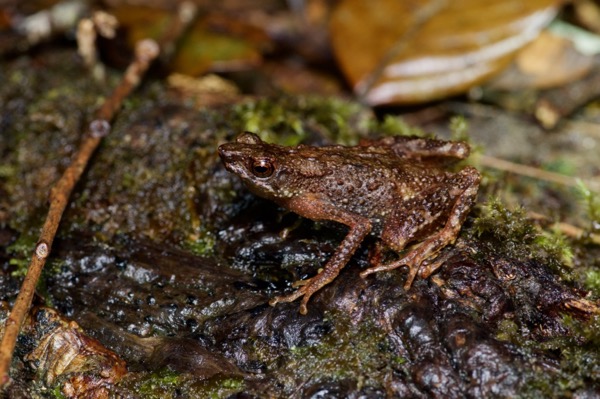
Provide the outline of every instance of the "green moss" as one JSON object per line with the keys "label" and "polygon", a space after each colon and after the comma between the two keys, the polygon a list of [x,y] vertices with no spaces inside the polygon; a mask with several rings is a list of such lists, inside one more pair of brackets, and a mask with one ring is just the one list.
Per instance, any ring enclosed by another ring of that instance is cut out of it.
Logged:
{"label": "green moss", "polygon": [[[589,321],[581,321],[566,317],[564,322],[574,333],[570,336],[558,337],[550,342],[546,342],[542,345],[545,350],[551,350],[558,354],[559,366],[553,370],[534,367],[530,369],[531,374],[525,377],[527,382],[520,393],[519,397],[526,398],[543,398],[570,397],[579,389],[600,385],[600,348],[598,315],[595,318]],[[541,346],[537,345],[535,350],[539,350]]]}
{"label": "green moss", "polygon": [[336,315],[336,330],[328,334],[324,339],[313,345],[292,348],[285,360],[279,359],[278,364],[282,370],[293,370],[293,376],[289,376],[288,384],[286,393],[292,392],[296,387],[296,382],[310,379],[313,384],[323,381],[338,381],[348,379],[356,381],[360,390],[362,386],[380,387],[390,369],[390,365],[402,366],[406,360],[397,356],[391,348],[391,344],[383,331],[366,321],[354,326],[346,315]]}
{"label": "green moss", "polygon": [[56,399],[66,399],[61,390],[62,386],[58,385],[54,387],[51,392],[52,397]]}
{"label": "green moss", "polygon": [[382,121],[372,120],[370,124],[370,129],[375,136],[416,136],[423,137],[428,135],[420,128],[407,124],[402,118],[390,115],[386,115]]}
{"label": "green moss", "polygon": [[540,351],[552,352],[557,362],[557,366],[550,369],[546,367],[536,367],[535,363],[528,367],[523,377],[525,384],[519,394],[519,398],[541,398],[570,397],[579,389],[600,385],[600,315],[585,319],[575,318],[569,315],[564,315],[562,323],[569,330],[568,334],[558,336],[542,341],[524,340],[515,323],[511,321],[505,320],[500,323],[497,338],[514,343],[526,358],[530,356],[535,357]]}
{"label": "green moss", "polygon": [[514,320],[507,319],[503,319],[498,323],[496,338],[499,340],[509,342],[516,344],[518,343],[522,343],[522,335],[519,330],[519,326],[517,324]]}
{"label": "green moss", "polygon": [[215,235],[212,230],[208,229],[204,224],[199,225],[197,233],[192,236],[189,240],[184,241],[183,247],[187,249],[196,255],[203,256],[208,256],[214,254],[214,248],[216,241]]}
{"label": "green moss", "polygon": [[474,220],[474,230],[479,237],[485,237],[492,238],[496,240],[505,247],[514,247],[520,244],[532,244],[537,236],[536,230],[533,224],[528,220],[524,209],[520,207],[513,210],[507,209],[498,198],[490,198],[488,202],[481,207],[480,215]]}
{"label": "green moss", "polygon": [[125,385],[134,384],[130,387],[132,392],[138,392],[143,398],[150,399],[163,399],[187,397],[192,398],[226,398],[238,392],[242,391],[245,385],[241,377],[231,377],[215,376],[206,380],[199,381],[193,375],[185,374],[180,374],[167,370],[162,371],[150,374],[142,375],[138,381],[126,381]]}
{"label": "green moss", "polygon": [[[583,320],[574,318],[569,316],[565,316],[565,324],[573,331],[572,340],[572,344],[580,348],[585,348],[586,346],[596,352],[600,352],[600,315],[595,315],[589,319],[585,319]],[[600,367],[600,363],[598,363],[597,367]],[[598,377],[600,380],[600,373]]]}
{"label": "green moss", "polygon": [[469,141],[468,128],[468,121],[462,116],[458,115],[454,116],[450,119],[449,127],[452,133],[451,140],[460,141]]}
{"label": "green moss", "polygon": [[357,144],[359,136],[367,134],[368,122],[373,116],[370,110],[356,102],[347,101],[338,98],[330,97],[306,96],[299,99],[302,113],[306,118],[305,122],[309,128],[315,124],[325,127],[329,132],[328,137],[334,142],[347,145]]}
{"label": "green moss", "polygon": [[17,172],[17,168],[15,166],[8,164],[0,164],[0,178],[11,178],[15,176]]}
{"label": "green moss", "polygon": [[200,396],[193,396],[198,397],[215,399],[226,398],[237,392],[242,391],[245,385],[244,382],[241,378],[221,377],[216,378],[212,378],[203,382],[200,386],[197,392]]}
{"label": "green moss", "polygon": [[588,269],[585,274],[585,284],[586,288],[592,292],[595,297],[600,297],[600,270],[594,269]]}
{"label": "green moss", "polygon": [[19,86],[26,85],[27,83],[27,77],[23,71],[24,70],[18,69],[13,69],[9,75],[7,84],[8,82],[12,85]]}
{"label": "green moss", "polygon": [[13,277],[24,277],[27,271],[31,257],[33,254],[38,238],[30,229],[27,232],[20,235],[14,243],[7,247],[7,251],[11,256],[8,263],[16,268],[11,273]]}
{"label": "green moss", "polygon": [[[518,396],[524,398],[555,397],[567,397],[580,389],[600,383],[600,316],[587,320],[580,320],[565,315],[562,324],[570,332],[544,341],[524,340],[522,332],[513,320],[504,320],[499,323],[496,338],[517,345],[526,357],[540,351],[557,353],[560,365],[552,370],[531,367],[523,377],[525,383]],[[473,232],[481,238],[481,242],[488,244],[492,250],[520,259],[537,259],[555,270],[564,279],[572,279],[573,251],[566,238],[556,229],[540,230],[527,218],[525,211],[521,208],[512,210],[508,209],[496,199],[490,199],[480,210],[480,214],[473,224]],[[600,273],[588,272],[588,287],[600,287]]]}
{"label": "green moss", "polygon": [[563,389],[571,390],[587,386],[592,381],[597,384],[600,383],[600,354],[597,349],[592,351],[588,346],[587,348],[573,346],[562,350],[562,354],[563,358],[561,362],[563,372],[565,374],[559,383]]}
{"label": "green moss", "polygon": [[138,391],[144,398],[151,399],[159,399],[173,397],[172,392],[181,385],[182,379],[179,375],[170,371],[164,370],[162,371],[150,374],[138,385]]}
{"label": "green moss", "polygon": [[342,100],[335,98],[327,98],[312,96],[297,96],[291,97],[283,96],[277,99],[262,99],[236,105],[233,109],[232,127],[238,131],[250,131],[256,133],[265,141],[290,146],[298,144],[307,138],[310,132],[316,131],[331,141],[343,144],[355,144],[358,140],[358,136],[366,134],[367,123],[371,115],[366,108],[357,103]]}
{"label": "green moss", "polygon": [[596,232],[600,231],[600,199],[596,193],[588,188],[581,180],[578,179],[576,189],[577,193],[584,205],[586,209],[587,213],[587,218],[590,222],[588,229],[591,232]]}
{"label": "green moss", "polygon": [[549,231],[545,230],[538,234],[534,242],[547,254],[549,258],[557,261],[561,265],[572,268],[573,264],[573,250],[560,230],[555,228]]}
{"label": "green moss", "polygon": [[538,372],[532,378],[528,380],[519,394],[518,398],[523,399],[555,398],[558,397],[567,397],[559,394],[559,390],[556,384],[557,380],[556,375],[550,373]]}
{"label": "green moss", "polygon": [[527,217],[525,210],[521,207],[511,210],[507,208],[496,198],[491,198],[481,209],[480,215],[474,221],[473,228],[476,235],[492,244],[496,252],[503,253],[513,258],[526,259],[537,259],[549,266],[564,279],[569,280],[573,278],[571,269],[573,257],[573,251],[564,236],[558,230],[540,231]]}
{"label": "green moss", "polygon": [[[311,132],[316,131],[332,142],[348,145],[355,145],[360,137],[369,135],[376,136],[432,136],[419,128],[408,124],[401,118],[387,114],[382,121],[378,121],[366,108],[357,103],[334,98],[326,98],[313,96],[285,97],[277,99],[262,99],[237,105],[234,109],[234,119],[232,123],[236,130],[241,131],[245,130],[257,133],[264,141],[277,143],[281,145],[296,145],[307,139]],[[466,132],[466,122],[459,118],[454,123],[457,130],[463,125]]]}

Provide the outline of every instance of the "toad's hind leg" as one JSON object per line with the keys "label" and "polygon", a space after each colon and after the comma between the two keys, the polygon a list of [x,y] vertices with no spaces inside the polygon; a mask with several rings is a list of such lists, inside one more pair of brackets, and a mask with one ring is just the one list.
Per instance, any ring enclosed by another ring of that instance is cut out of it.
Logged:
{"label": "toad's hind leg", "polygon": [[450,164],[458,161],[467,158],[470,152],[470,148],[468,144],[463,142],[438,140],[412,136],[395,136],[376,139],[361,139],[359,145],[365,147],[384,147],[392,150],[398,156],[407,159],[412,159],[433,161],[439,164]]}
{"label": "toad's hind leg", "polygon": [[[419,239],[429,232],[434,225],[439,223],[439,218],[448,214],[448,220],[440,230],[430,235],[416,247],[396,261],[389,264],[372,267],[363,271],[361,277],[380,271],[387,271],[406,265],[409,269],[404,288],[409,289],[421,266],[424,261],[433,257],[448,244],[454,242],[467,215],[475,200],[480,179],[479,173],[473,167],[467,167],[455,176],[450,182],[435,186],[418,196],[408,201],[395,213],[382,234],[382,240],[392,249],[398,252],[403,250],[407,243]],[[450,212],[443,212],[451,206]]]}

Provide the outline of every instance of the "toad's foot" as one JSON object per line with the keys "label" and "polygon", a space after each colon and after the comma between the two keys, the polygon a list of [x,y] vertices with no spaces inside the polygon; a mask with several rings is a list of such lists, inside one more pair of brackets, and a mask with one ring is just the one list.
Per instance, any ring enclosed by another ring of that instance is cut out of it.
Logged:
{"label": "toad's foot", "polygon": [[403,288],[408,291],[418,273],[422,279],[426,279],[444,264],[448,260],[448,255],[443,255],[437,256],[437,254],[424,260],[416,249],[400,259],[394,262],[385,265],[381,265],[369,268],[361,272],[360,275],[363,279],[370,274],[382,271],[387,271],[395,269],[402,266],[407,266],[409,270],[406,281]]}
{"label": "toad's foot", "polygon": [[339,272],[336,268],[325,268],[316,275],[308,279],[296,281],[291,285],[294,287],[300,287],[294,292],[288,295],[280,296],[276,296],[268,302],[272,306],[280,302],[292,302],[303,296],[300,306],[299,312],[304,315],[307,313],[307,304],[312,295],[316,292],[335,279]]}
{"label": "toad's foot", "polygon": [[301,302],[299,312],[304,315],[307,314],[307,304],[311,296],[322,287],[316,283],[313,278],[305,280],[300,280],[292,284],[295,287],[300,286],[300,288],[291,294],[282,296],[277,296],[269,301],[269,305],[273,306],[280,302],[292,302],[299,298],[299,297],[304,296]]}
{"label": "toad's foot", "polygon": [[394,262],[369,268],[361,272],[360,275],[363,278],[371,274],[382,271],[387,271],[395,269],[402,266],[407,266],[409,269],[408,275],[403,289],[407,290],[410,289],[423,261],[419,250],[413,250],[405,256]]}
{"label": "toad's foot", "polygon": [[443,250],[442,252],[433,257],[429,258],[422,263],[419,269],[419,275],[422,279],[426,279],[430,276],[438,269],[450,259],[453,254],[453,251],[447,251]]}

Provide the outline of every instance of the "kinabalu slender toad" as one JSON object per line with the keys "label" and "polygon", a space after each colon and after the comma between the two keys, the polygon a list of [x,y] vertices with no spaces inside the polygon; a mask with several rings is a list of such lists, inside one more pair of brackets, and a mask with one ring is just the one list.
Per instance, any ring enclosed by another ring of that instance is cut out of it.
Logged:
{"label": "kinabalu slender toad", "polygon": [[[409,289],[418,272],[425,279],[440,265],[432,262],[440,250],[455,240],[475,200],[481,176],[475,168],[468,166],[456,173],[449,172],[444,166],[468,157],[470,149],[467,143],[408,137],[391,137],[361,141],[359,145],[350,147],[337,145],[320,147],[301,145],[294,147],[288,147],[265,143],[255,134],[243,133],[233,142],[219,146],[219,154],[228,170],[239,176],[252,192],[302,216],[314,220],[325,220],[339,222],[349,227],[349,232],[320,273],[311,278],[294,283],[300,287],[291,294],[273,298],[269,303],[290,302],[303,296],[299,312],[305,315],[310,297],[317,291],[335,279],[368,234],[376,236],[389,248],[400,254],[400,258],[388,264],[376,265],[363,271],[362,277],[378,271],[391,270],[405,265],[409,270],[404,289]],[[405,253],[406,246],[412,243],[418,243]]]}

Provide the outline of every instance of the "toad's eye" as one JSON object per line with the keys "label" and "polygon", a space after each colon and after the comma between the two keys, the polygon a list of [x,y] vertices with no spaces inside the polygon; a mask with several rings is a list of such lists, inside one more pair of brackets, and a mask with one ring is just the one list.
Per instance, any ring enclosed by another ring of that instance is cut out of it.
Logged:
{"label": "toad's eye", "polygon": [[251,166],[251,170],[254,175],[260,178],[264,178],[268,177],[272,175],[275,169],[272,161],[268,159],[263,158],[261,159],[254,159]]}

